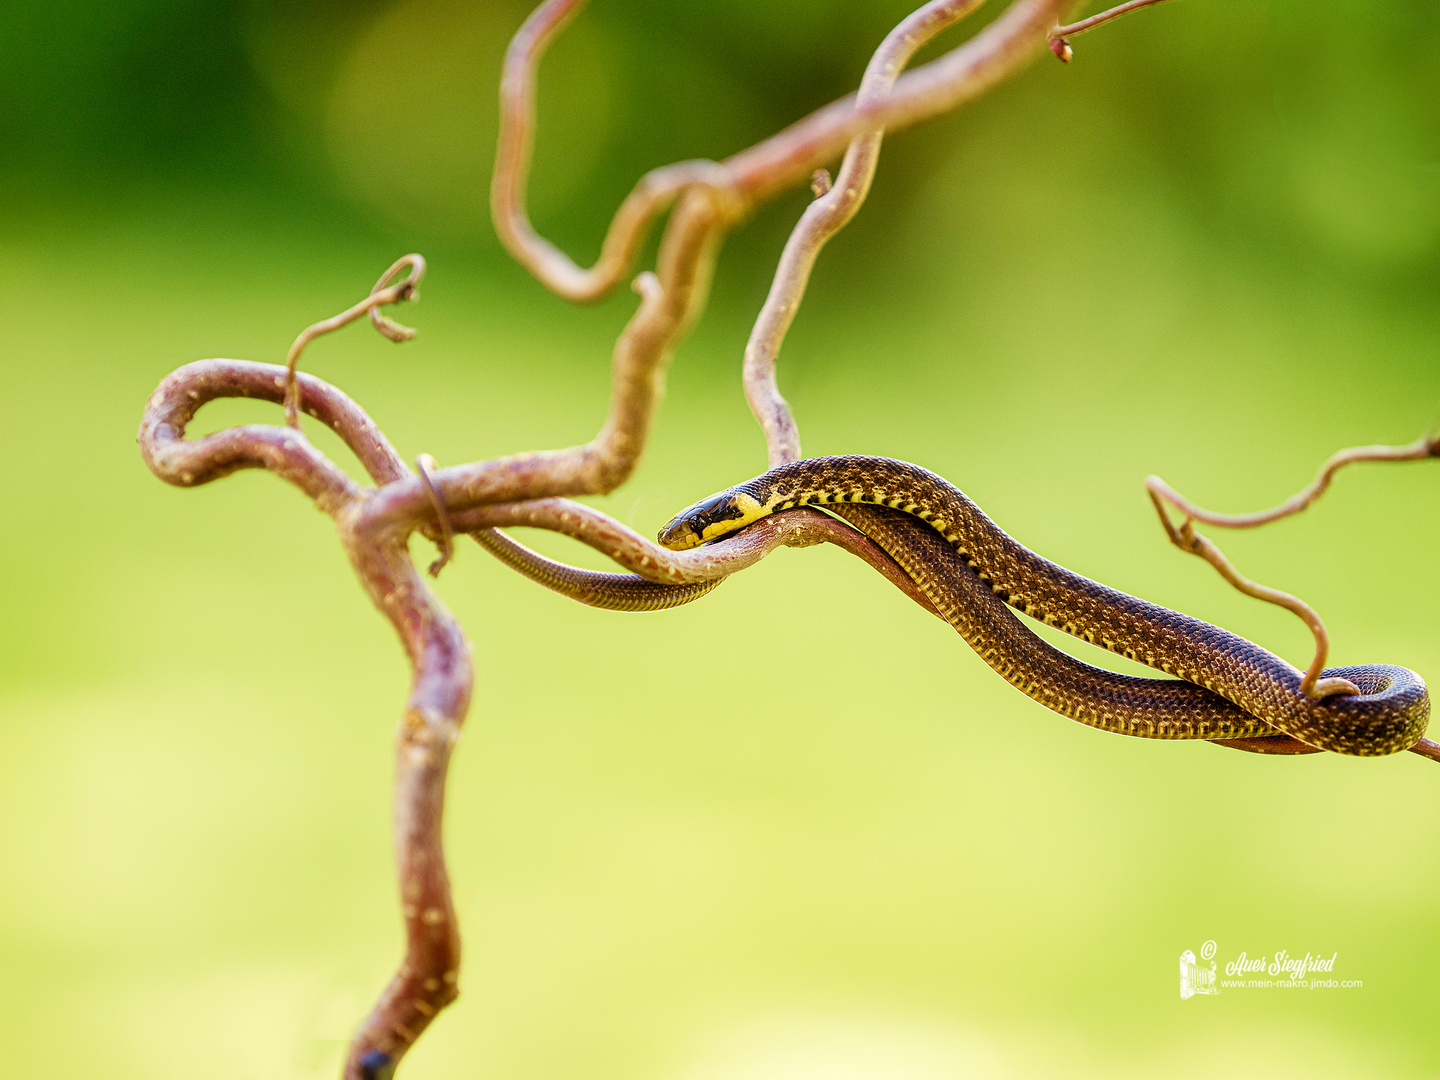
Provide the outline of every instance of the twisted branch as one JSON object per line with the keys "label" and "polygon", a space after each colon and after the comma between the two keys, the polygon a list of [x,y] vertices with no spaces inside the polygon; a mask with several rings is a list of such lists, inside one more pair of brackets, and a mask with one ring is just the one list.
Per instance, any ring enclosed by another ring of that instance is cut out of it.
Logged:
{"label": "twisted branch", "polygon": [[[550,0],[521,29],[507,59],[493,201],[498,231],[515,256],[552,289],[575,300],[593,299],[612,289],[628,270],[650,221],[671,206],[655,269],[634,279],[641,303],[614,346],[611,404],[600,432],[587,444],[437,469],[422,457],[420,476],[410,470],[362,410],[332,386],[296,371],[308,342],[369,313],[377,329],[399,341],[410,333],[377,313],[380,306],[413,297],[424,263],[413,255],[392,266],[360,304],[301,332],[282,367],[231,360],[204,361],[182,367],[162,382],[147,406],[140,433],[142,455],[158,477],[182,487],[206,483],[243,468],[265,468],[294,484],[330,517],[366,593],[394,626],[412,666],[411,688],[396,736],[395,843],[406,936],[405,958],[349,1048],[345,1080],[385,1079],[430,1021],[458,993],[459,938],[442,851],[440,829],[446,768],[472,693],[473,674],[467,641],[410,560],[405,542],[416,529],[440,538],[443,562],[450,530],[478,532],[477,541],[530,572],[557,575],[564,568],[487,529],[499,524],[533,523],[573,533],[673,588],[716,580],[778,547],[833,541],[863,557],[928,609],[929,603],[876,546],[837,520],[811,515],[784,515],[734,543],[688,561],[641,541],[617,522],[558,497],[609,492],[629,477],[646,443],[670,353],[703,308],[719,237],[753,207],[821,164],[857,135],[933,116],[977,95],[1032,56],[1069,0],[1019,0],[980,36],[920,72],[892,95],[859,103],[845,98],[723,164],[685,163],[652,172],[637,185],[612,222],[597,267],[584,271],[534,233],[524,211],[524,188],[533,124],[534,71],[545,46],[580,1]],[[285,405],[285,426],[244,425],[187,442],[185,428],[205,401],[228,396],[255,397]],[[323,455],[298,429],[301,409],[337,431],[377,485],[363,489]]]}
{"label": "twisted branch", "polygon": [[703,186],[718,200],[731,223],[836,157],[856,135],[909,126],[949,111],[978,96],[1029,61],[1073,0],[1017,0],[991,25],[962,46],[899,79],[887,95],[858,104],[854,94],[831,103],[775,135],[719,163],[703,161],[678,162],[647,173],[625,199],[609,224],[596,265],[585,270],[535,232],[526,214],[524,192],[533,142],[536,70],[547,45],[586,0],[547,0],[526,21],[507,52],[502,80],[500,128],[490,202],[497,232],[514,258],[557,294],[576,301],[594,300],[612,291],[627,271],[650,223],[684,191]]}
{"label": "twisted branch", "polygon": [[[808,206],[783,248],[771,288],[746,345],[743,372],[745,396],[764,434],[772,468],[800,458],[799,432],[788,404],[777,388],[776,366],[779,350],[804,296],[814,264],[827,241],[853,218],[867,197],[875,173],[884,132],[878,129],[856,138],[847,146],[839,173],[832,184],[827,175],[817,183],[817,198]],[[923,44],[979,7],[982,0],[932,0],[902,21],[882,42],[867,66],[856,96],[856,111],[887,99],[907,62]]]}
{"label": "twisted branch", "polygon": [[[1302,618],[1315,639],[1315,651],[1300,683],[1302,692],[1315,699],[1334,694],[1357,694],[1360,690],[1347,679],[1321,676],[1329,655],[1329,635],[1319,614],[1302,599],[1253,581],[1240,574],[1214,543],[1194,529],[1195,520],[1226,528],[1251,528],[1304,511],[1327,491],[1336,472],[1347,464],[1369,461],[1408,461],[1440,456],[1440,436],[1431,433],[1405,446],[1362,446],[1340,450],[1327,459],[1310,485],[1281,503],[1266,510],[1247,514],[1224,514],[1207,511],[1185,498],[1154,474],[1146,478],[1145,486],[1169,539],[1176,546],[1209,562],[1230,584],[1247,595],[1282,607]],[[1184,515],[1179,525],[1173,523],[1165,507],[1168,502]]]}
{"label": "twisted branch", "polygon": [[[524,209],[524,190],[533,139],[536,68],[545,48],[584,0],[552,0],[536,10],[511,43],[502,80],[502,123],[491,195],[497,231],[518,260],[555,292],[575,300],[592,300],[603,294],[627,267],[649,221],[686,185],[704,184],[710,192],[733,196],[732,163],[685,162],[649,173],[622,206],[609,228],[599,261],[584,271],[533,231]],[[846,150],[838,182],[808,208],[784,249],[771,292],[752,332],[745,359],[744,381],[747,397],[765,433],[772,466],[799,457],[798,431],[774,380],[774,359],[804,292],[813,264],[826,240],[846,224],[864,201],[874,174],[882,133],[876,130],[854,140]],[[888,35],[870,61],[855,100],[855,113],[884,100],[913,53],[933,36],[971,12],[983,0],[935,0],[908,17]],[[773,538],[767,529],[764,552],[755,547],[756,559],[774,545],[831,541],[860,556],[928,610],[935,611],[928,599],[879,547],[854,531],[837,527],[820,512],[800,510],[782,515]],[[511,539],[484,532],[475,539],[534,580],[588,603],[601,596],[602,579],[586,576],[589,572],[541,558]],[[672,566],[680,581],[688,570],[674,554],[652,545],[644,567]],[[561,523],[532,516],[526,523],[555,528]],[[605,551],[624,566],[623,546]],[[717,564],[739,569],[727,556],[716,555]],[[732,198],[728,211],[739,216]]]}
{"label": "twisted branch", "polygon": [[1205,510],[1182,496],[1157,476],[1148,476],[1145,483],[1150,491],[1179,509],[1187,518],[1226,528],[1249,528],[1265,524],[1301,512],[1317,500],[1328,490],[1335,475],[1343,466],[1365,462],[1400,462],[1440,457],[1440,435],[1431,432],[1411,443],[1400,446],[1372,445],[1343,449],[1331,455],[1322,465],[1313,481],[1303,489],[1277,505],[1266,510],[1244,514],[1224,514]]}
{"label": "twisted branch", "polygon": [[[459,939],[441,845],[444,780],[450,754],[468,706],[473,680],[468,643],[454,620],[424,584],[400,539],[371,543],[351,527],[368,494],[294,428],[245,424],[187,442],[184,430],[202,405],[219,397],[249,397],[284,403],[290,371],[283,367],[230,360],[208,360],[184,366],[165,379],[148,402],[139,435],[142,455],[156,476],[178,486],[197,486],[245,468],[265,468],[295,485],[332,518],[364,588],[395,628],[412,666],[412,686],[397,736],[395,795],[395,844],[406,930],[406,957],[353,1045],[345,1074],[353,1080],[384,1076],[437,1012],[458,994]],[[411,474],[389,442],[360,407],[339,390],[307,375],[296,376],[297,405],[338,433],[377,484],[403,482]]]}
{"label": "twisted branch", "polygon": [[[525,186],[533,140],[535,76],[544,49],[584,0],[547,0],[524,24],[507,53],[492,204],[497,231],[512,254],[549,288],[573,301],[596,300],[627,275],[651,222],[669,209],[655,268],[633,279],[641,301],[613,348],[611,401],[601,430],[586,444],[438,468],[423,454],[414,473],[360,407],[334,387],[296,370],[307,343],[368,313],[377,330],[398,341],[413,333],[380,315],[379,307],[413,297],[425,265],[417,255],[398,260],[360,303],[301,332],[283,366],[211,359],[183,366],[162,381],[147,405],[140,432],[141,454],[158,477],[177,486],[197,486],[245,468],[264,468],[293,484],[329,516],[364,590],[395,629],[412,667],[411,686],[396,735],[394,838],[405,933],[405,958],[349,1046],[345,1080],[386,1080],[434,1016],[458,994],[460,941],[440,839],[446,769],[475,681],[467,640],[411,561],[406,542],[416,529],[439,540],[443,552],[432,573],[450,557],[453,532],[466,532],[508,564],[588,603],[616,584],[651,586],[656,608],[689,599],[779,547],[832,542],[858,555],[933,613],[929,600],[886,554],[854,528],[814,510],[780,514],[725,542],[683,554],[662,549],[608,516],[568,497],[609,492],[629,478],[645,447],[671,353],[703,308],[720,237],[760,203],[846,152],[837,180],[807,209],[789,242],[746,351],[744,383],[773,464],[799,457],[799,433],[775,382],[775,360],[821,246],[856,212],[868,191],[883,131],[919,122],[976,97],[1038,53],[1070,0],[1017,0],[980,34],[928,65],[900,74],[919,45],[972,10],[980,0],[934,0],[901,23],[873,56],[859,90],[722,162],[681,162],[642,177],[610,222],[597,264],[584,270],[535,232],[525,211]],[[599,575],[547,559],[494,530],[515,524],[559,530],[603,552],[632,573]],[[203,404],[220,397],[252,397],[284,405],[284,425],[243,425],[187,441],[185,429]],[[306,439],[298,424],[302,410],[339,434],[376,486],[366,488],[352,480]],[[867,508],[846,506],[843,513],[862,526]]]}

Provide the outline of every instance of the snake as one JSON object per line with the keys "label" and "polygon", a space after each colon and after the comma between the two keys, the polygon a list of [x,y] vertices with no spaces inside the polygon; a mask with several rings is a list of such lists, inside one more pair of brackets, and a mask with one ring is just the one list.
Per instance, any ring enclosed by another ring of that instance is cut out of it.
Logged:
{"label": "snake", "polygon": [[[796,460],[697,502],[670,520],[658,534],[661,545],[682,551],[729,535],[771,514],[798,507],[819,506],[845,517],[888,553],[988,665],[1023,693],[1053,711],[1100,730],[1153,739],[1204,739],[1259,751],[1282,734],[1316,749],[1356,756],[1381,756],[1410,748],[1423,736],[1429,716],[1429,695],[1422,677],[1401,666],[1376,664],[1328,668],[1323,674],[1349,680],[1360,691],[1310,698],[1301,688],[1302,674],[1282,658],[1228,630],[1111,588],[1050,561],[1010,537],[957,488],[924,467],[885,457],[846,455]],[[1111,672],[1071,657],[1034,634],[1010,609],[1173,677],[1147,678]]]}
{"label": "snake", "polygon": [[583,569],[550,559],[514,540],[499,529],[490,528],[471,532],[472,538],[504,564],[551,590],[591,607],[613,611],[646,612],[664,610],[690,603],[722,584],[724,577],[692,583],[666,584],[654,582],[635,574]]}

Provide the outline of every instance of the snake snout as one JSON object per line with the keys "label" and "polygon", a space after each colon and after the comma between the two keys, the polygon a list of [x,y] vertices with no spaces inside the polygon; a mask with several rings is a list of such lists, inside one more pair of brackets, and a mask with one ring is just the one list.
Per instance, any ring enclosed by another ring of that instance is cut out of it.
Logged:
{"label": "snake snout", "polygon": [[671,519],[662,527],[657,536],[658,542],[664,547],[671,550],[686,550],[699,546],[703,541],[703,533],[718,496],[712,496],[685,509]]}
{"label": "snake snout", "polygon": [[658,533],[658,542],[670,550],[683,550],[692,548],[731,532],[753,520],[759,507],[753,498],[749,499],[749,506],[742,506],[734,491],[725,491],[701,500],[672,518]]}
{"label": "snake snout", "polygon": [[701,538],[682,513],[673,518],[662,527],[657,536],[660,545],[670,550],[687,550],[699,545]]}

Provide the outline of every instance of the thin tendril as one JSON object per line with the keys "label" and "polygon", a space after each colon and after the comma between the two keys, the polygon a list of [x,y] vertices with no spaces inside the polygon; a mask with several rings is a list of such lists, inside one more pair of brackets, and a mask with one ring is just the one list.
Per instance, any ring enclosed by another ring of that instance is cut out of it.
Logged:
{"label": "thin tendril", "polygon": [[[296,373],[300,356],[313,340],[338,329],[367,313],[376,329],[387,338],[398,343],[410,340],[415,336],[415,331],[386,317],[378,311],[381,306],[418,298],[417,287],[425,271],[425,260],[421,255],[412,253],[396,261],[381,277],[366,298],[343,312],[306,328],[298,335],[287,354],[284,398],[285,420],[288,426],[298,429],[300,396]],[[407,268],[411,271],[402,281],[395,284],[387,284],[400,270]]]}
{"label": "thin tendril", "polygon": [[1134,11],[1161,3],[1167,0],[1128,0],[1126,2],[1071,24],[1056,27],[1051,33],[1049,40],[1050,50],[1063,62],[1069,62],[1073,54],[1068,38],[1088,31]]}
{"label": "thin tendril", "polygon": [[439,557],[430,564],[426,571],[432,577],[437,577],[440,571],[452,559],[454,552],[454,530],[449,513],[442,498],[431,477],[431,473],[437,468],[435,460],[427,453],[419,454],[416,461],[417,471],[434,508],[440,529],[441,538],[437,545],[440,552]]}

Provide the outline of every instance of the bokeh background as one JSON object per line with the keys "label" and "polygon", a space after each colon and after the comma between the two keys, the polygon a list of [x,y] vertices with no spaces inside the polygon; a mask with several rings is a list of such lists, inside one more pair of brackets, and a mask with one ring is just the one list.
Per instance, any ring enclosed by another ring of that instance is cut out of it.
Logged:
{"label": "bokeh background", "polygon": [[[344,1041],[392,969],[401,947],[388,839],[390,740],[407,677],[393,634],[363,599],[326,520],[274,477],[246,473],[192,492],[167,488],[145,471],[132,441],[144,400],[166,371],[203,356],[279,361],[298,329],[351,303],[404,251],[429,256],[423,303],[397,313],[421,334],[398,348],[358,325],[311,347],[305,367],[356,396],[403,450],[449,462],[588,439],[604,416],[609,348],[634,298],[578,309],[548,295],[504,256],[485,219],[497,71],[522,0],[61,0],[0,10],[0,254],[9,286],[0,366],[0,1030],[8,1072],[39,1080],[304,1080],[335,1075]],[[869,569],[833,548],[781,552],[690,608],[643,616],[590,611],[541,590],[467,545],[437,586],[474,639],[479,686],[451,783],[447,838],[467,949],[461,996],[403,1065],[407,1079],[483,1076],[498,1080],[936,1080],[1071,1077],[1430,1077],[1440,1074],[1440,771],[1420,758],[1266,760],[1202,745],[1149,744],[1083,729],[1024,699]],[[1244,599],[1166,544],[1140,486],[1151,471],[1216,509],[1258,509],[1297,489],[1335,447],[1416,438],[1440,407],[1440,10],[1423,0],[1184,0],[1079,39],[1069,67],[1047,58],[962,113],[890,138],[870,205],[824,255],[781,362],[808,451],[893,454],[945,473],[1030,546],[1103,581],[1231,626],[1303,664],[1311,644],[1297,620]],[[545,60],[533,205],[538,226],[581,259],[593,258],[610,212],[643,169],[678,158],[728,155],[849,89],[906,0],[594,0]],[[1311,600],[1330,622],[1336,663],[1394,661],[1440,679],[1440,473],[1426,464],[1356,469],[1303,518],[1221,541],[1243,571]],[[739,356],[785,235],[807,198],[799,190],[763,210],[726,243],[709,312],[678,354],[652,446],[635,479],[599,505],[649,532],[682,505],[763,469],[764,447],[740,395]],[[1235,991],[1180,1001],[1177,957],[1212,939],[1220,956],[1329,953],[1360,989]],[[273,405],[210,405],[199,428],[280,419]],[[589,553],[545,535],[536,546],[596,566]]]}

